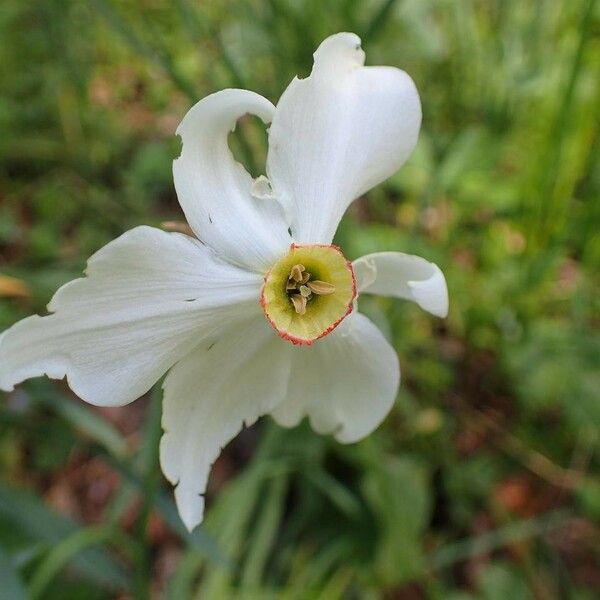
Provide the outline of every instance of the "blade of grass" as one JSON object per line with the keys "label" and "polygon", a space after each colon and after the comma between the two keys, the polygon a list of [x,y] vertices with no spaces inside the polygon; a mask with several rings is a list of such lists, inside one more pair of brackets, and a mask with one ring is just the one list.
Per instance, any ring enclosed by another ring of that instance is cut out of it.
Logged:
{"label": "blade of grass", "polygon": [[439,549],[429,556],[427,560],[428,566],[431,570],[446,568],[460,561],[481,555],[504,547],[510,544],[543,534],[551,530],[564,526],[572,514],[565,510],[558,510],[537,518],[512,523],[503,527],[466,540],[456,542]]}
{"label": "blade of grass", "polygon": [[8,555],[0,548],[0,580],[2,588],[2,597],[8,600],[26,600],[27,597],[24,585],[16,568]]}
{"label": "blade of grass", "polygon": [[366,44],[374,39],[384,27],[389,16],[397,0],[383,0],[382,4],[367,25],[361,37],[363,44]]}
{"label": "blade of grass", "polygon": [[[321,584],[327,578],[329,573],[339,564],[343,564],[347,562],[347,557],[352,555],[352,548],[353,540],[348,537],[344,536],[331,541],[329,544],[325,545],[315,554],[311,556],[304,566],[288,583],[293,589],[298,590],[313,589]],[[302,598],[302,595],[291,594],[290,598],[298,599]]]}
{"label": "blade of grass", "polygon": [[20,569],[26,567],[31,563],[37,560],[47,552],[49,544],[42,542],[35,542],[29,546],[20,549],[11,556],[12,561],[16,568]]}
{"label": "blade of grass", "polygon": [[248,88],[246,80],[241,71],[236,64],[227,46],[223,42],[222,36],[218,28],[207,18],[201,19],[197,8],[191,6],[189,0],[176,0],[175,3],[187,32],[192,43],[197,44],[209,37],[215,44],[218,51],[218,55],[222,60],[231,80],[232,85],[241,88]]}
{"label": "blade of grass", "polygon": [[[561,103],[558,108],[554,122],[550,130],[541,175],[537,205],[538,211],[535,227],[538,245],[531,248],[535,254],[539,247],[547,246],[552,236],[562,234],[562,218],[566,212],[565,202],[570,198],[562,198],[563,206],[556,194],[556,186],[562,158],[565,148],[565,141],[568,132],[569,116],[572,111],[573,100],[582,69],[585,48],[591,36],[594,11],[596,0],[583,0],[582,5],[580,24],[578,28],[579,38],[568,74]],[[557,222],[561,227],[556,228]]]}
{"label": "blade of grass", "polygon": [[254,528],[254,534],[247,553],[241,578],[241,587],[251,589],[259,586],[271,548],[272,548],[280,525],[283,512],[283,507],[287,485],[287,476],[278,476],[269,483],[266,494],[266,501],[262,507],[260,515]]}
{"label": "blade of grass", "polygon": [[[56,513],[47,508],[40,499],[25,490],[11,488],[4,483],[0,482],[0,516],[10,522],[24,534],[33,540],[45,542],[51,546],[81,530],[80,526],[74,521]],[[88,548],[73,557],[72,563],[74,568],[84,576],[106,589],[129,589],[129,579],[122,564],[104,550],[99,548]]]}
{"label": "blade of grass", "polygon": [[133,50],[140,56],[162,69],[170,78],[174,85],[188,97],[192,101],[198,100],[198,93],[194,86],[178,71],[171,57],[166,51],[155,48],[146,43],[141,37],[137,35],[129,25],[114,8],[112,4],[109,0],[93,0],[93,4],[105,21],[122,40]]}
{"label": "blade of grass", "polygon": [[151,512],[153,507],[160,474],[159,459],[159,446],[161,435],[162,387],[158,384],[153,390],[144,428],[142,432],[142,442],[137,461],[142,479],[141,497],[142,501],[139,514],[135,526],[135,533],[138,544],[138,551],[136,555],[135,585],[136,595],[140,600],[144,600],[150,596],[150,588],[152,568],[151,546],[148,537],[148,525]]}
{"label": "blade of grass", "polygon": [[[199,94],[195,87],[178,71],[171,56],[165,48],[157,48],[149,45],[139,36],[133,30],[114,8],[108,0],[92,0],[99,12],[108,24],[132,50],[153,64],[161,68],[170,78],[176,87],[186,95],[190,101],[195,103],[199,98]],[[251,172],[256,173],[257,167],[252,150],[241,129],[237,128],[235,135],[238,141],[246,163]],[[235,85],[245,88],[240,74],[231,60],[228,53],[224,53],[223,58]],[[221,52],[225,49],[217,29],[210,29]],[[197,44],[207,36],[203,28],[199,27]],[[197,19],[193,19],[187,24],[192,26],[197,23]],[[188,17],[191,11],[183,13]]]}
{"label": "blade of grass", "polygon": [[349,518],[355,520],[361,515],[361,505],[358,499],[343,485],[333,477],[323,470],[316,471],[307,473],[308,477],[315,485],[332,503],[336,507]]}
{"label": "blade of grass", "polygon": [[[193,8],[187,0],[177,0],[176,4],[189,36],[191,40],[195,45],[209,39],[215,44],[218,50],[217,54],[221,59],[230,80],[230,85],[244,89],[249,89],[248,84],[241,71],[237,66],[226,45],[223,41],[221,33],[217,27],[213,25],[209,18],[200,19],[197,8]],[[257,166],[252,148],[246,136],[242,127],[236,127],[234,135],[239,144],[244,161],[252,173],[258,173]],[[214,70],[210,70],[214,85]]]}
{"label": "blade of grass", "polygon": [[29,599],[36,600],[42,597],[49,584],[72,559],[83,551],[90,547],[103,544],[115,537],[115,530],[103,526],[83,529],[76,531],[56,544],[33,574],[29,587]]}
{"label": "blade of grass", "polygon": [[202,586],[198,591],[199,597],[227,597],[235,575],[230,564],[241,559],[245,550],[248,531],[266,483],[274,478],[280,477],[289,471],[289,462],[281,458],[282,439],[284,435],[283,430],[275,426],[269,426],[264,432],[259,446],[253,458],[251,465],[224,489],[207,516],[206,525],[209,531],[213,532],[220,545],[230,558],[231,562],[224,568],[212,568],[202,580]]}
{"label": "blade of grass", "polygon": [[353,572],[351,568],[343,567],[329,579],[325,586],[315,598],[315,600],[328,600],[332,598],[343,598],[347,589],[351,584],[353,576]]}
{"label": "blade of grass", "polygon": [[[182,522],[170,492],[166,492],[162,489],[158,489],[153,500],[155,507],[174,533],[185,543],[213,562],[223,565],[227,563],[226,557],[213,538],[200,528],[196,528],[192,534],[188,532]],[[140,494],[144,488],[144,481],[131,465],[124,461],[117,461],[109,454],[99,449],[105,461],[130,483]]]}
{"label": "blade of grass", "polygon": [[78,431],[83,433],[90,439],[104,447],[107,451],[118,459],[124,459],[128,452],[126,442],[119,432],[108,422],[96,413],[88,406],[78,401],[70,399],[56,389],[49,381],[31,382],[29,386],[32,391],[32,397],[58,414]]}
{"label": "blade of grass", "polygon": [[179,561],[178,565],[169,580],[165,597],[168,600],[178,600],[182,598],[193,598],[192,586],[202,565],[202,556],[191,547]]}

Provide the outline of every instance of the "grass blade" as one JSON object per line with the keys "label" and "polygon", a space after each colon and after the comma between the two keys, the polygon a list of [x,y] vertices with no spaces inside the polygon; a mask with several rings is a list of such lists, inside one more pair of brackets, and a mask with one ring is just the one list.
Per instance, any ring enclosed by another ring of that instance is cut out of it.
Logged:
{"label": "grass blade", "polygon": [[26,600],[27,597],[25,589],[18,573],[9,556],[0,548],[0,580],[2,587],[2,597],[8,600]]}
{"label": "grass blade", "polygon": [[[26,490],[12,488],[0,482],[0,518],[5,519],[33,540],[47,542],[50,546],[58,543],[82,529],[74,520],[58,514],[46,507],[40,499]],[[130,582],[121,563],[100,548],[87,548],[72,558],[72,565],[78,572],[106,589],[128,589]]]}
{"label": "grass blade", "polygon": [[88,548],[108,541],[115,535],[112,529],[104,527],[83,529],[76,531],[71,535],[59,542],[47,556],[33,576],[29,588],[29,599],[34,600],[41,598],[47,587],[65,566],[74,559],[74,557]]}
{"label": "grass blade", "polygon": [[542,534],[548,531],[563,526],[572,515],[567,511],[559,510],[534,519],[512,523],[496,530],[488,532],[476,537],[450,544],[438,550],[431,555],[428,562],[431,569],[445,568],[457,562],[502,548],[510,544]]}

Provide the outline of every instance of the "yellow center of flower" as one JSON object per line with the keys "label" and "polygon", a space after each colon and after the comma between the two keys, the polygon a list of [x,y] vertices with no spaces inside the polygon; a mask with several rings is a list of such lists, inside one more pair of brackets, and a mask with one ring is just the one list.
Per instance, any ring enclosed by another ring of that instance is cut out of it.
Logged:
{"label": "yellow center of flower", "polygon": [[266,317],[281,337],[295,344],[310,345],[313,341],[330,333],[351,312],[356,294],[356,286],[352,266],[337,247],[332,245],[298,245],[292,244],[289,253],[277,261],[266,275],[261,294],[261,305]]}

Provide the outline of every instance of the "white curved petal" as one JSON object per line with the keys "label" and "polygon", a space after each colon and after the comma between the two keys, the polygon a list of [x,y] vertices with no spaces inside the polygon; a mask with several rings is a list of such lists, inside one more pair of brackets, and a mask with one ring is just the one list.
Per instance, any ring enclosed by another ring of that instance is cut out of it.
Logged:
{"label": "white curved petal", "polygon": [[290,427],[297,425],[304,416],[308,414],[312,427],[319,433],[333,433],[338,441],[345,443],[358,441],[373,431],[383,420],[391,408],[396,397],[400,376],[398,360],[394,350],[373,323],[363,315],[356,313],[349,317],[332,333],[309,347],[294,348],[292,372],[287,397],[271,414],[280,425]]}
{"label": "white curved petal", "polygon": [[260,276],[242,270],[216,258],[212,252],[193,238],[148,227],[139,227],[126,233],[97,252],[88,262],[87,277],[70,282],[58,291],[47,308],[54,314],[28,317],[4,332],[0,340],[0,388],[8,391],[25,379],[46,374],[51,378],[62,379],[66,374],[70,388],[83,399],[93,404],[110,406],[126,404],[144,394],[173,364],[216,330],[236,319],[258,312],[257,303],[261,281]]}
{"label": "white curved petal", "polygon": [[403,71],[390,67],[364,67],[364,53],[360,48],[360,38],[351,33],[340,33],[326,39],[314,53],[314,66],[309,78],[293,80],[278,103],[269,133],[269,147],[267,169],[275,194],[286,207],[295,239],[302,243],[330,243],[343,213],[353,200],[397,171],[411,153],[416,143],[421,120],[420,100],[412,79]]}
{"label": "white curved petal", "polygon": [[437,265],[417,256],[396,252],[382,252],[364,256],[354,261],[353,266],[357,282],[359,293],[367,293],[401,298],[414,301],[423,309],[439,317],[447,317],[449,304],[447,285],[443,274]]}
{"label": "white curved petal", "polygon": [[202,521],[205,491],[210,468],[222,449],[240,430],[244,424],[250,425],[260,416],[270,411],[285,395],[289,378],[291,346],[277,337],[262,317],[252,319],[199,347],[170,371],[164,384],[163,425],[165,433],[161,441],[160,456],[162,469],[168,479],[176,486],[175,497],[181,518],[190,531]]}
{"label": "white curved petal", "polygon": [[213,248],[222,257],[233,263],[262,272],[287,250],[291,241],[280,205],[272,198],[257,198],[252,196],[253,181],[242,165],[235,161],[228,145],[228,135],[235,127],[237,119],[248,113],[258,116],[266,123],[270,122],[274,108],[268,100],[250,91],[229,89],[208,96],[191,108],[176,130],[183,143],[181,155],[173,164],[174,181],[179,201],[190,225],[199,238]]}

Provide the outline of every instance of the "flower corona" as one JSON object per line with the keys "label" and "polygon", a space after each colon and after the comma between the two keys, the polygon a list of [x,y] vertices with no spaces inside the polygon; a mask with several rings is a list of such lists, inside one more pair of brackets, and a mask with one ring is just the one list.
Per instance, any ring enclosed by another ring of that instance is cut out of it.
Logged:
{"label": "flower corona", "polygon": [[302,245],[292,244],[288,253],[275,263],[267,273],[261,290],[260,303],[266,317],[281,338],[298,345],[308,345],[330,333],[352,312],[353,302],[356,297],[356,281],[352,265],[343,255],[340,249],[333,245]]}

